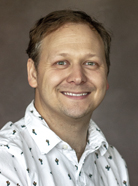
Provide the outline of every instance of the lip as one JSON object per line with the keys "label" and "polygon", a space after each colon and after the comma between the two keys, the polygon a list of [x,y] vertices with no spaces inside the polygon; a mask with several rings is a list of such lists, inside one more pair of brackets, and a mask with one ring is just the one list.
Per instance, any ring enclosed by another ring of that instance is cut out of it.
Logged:
{"label": "lip", "polygon": [[85,99],[87,97],[89,97],[87,96],[91,93],[89,92],[85,92],[87,91],[81,92],[75,92],[65,91],[60,92],[65,96],[71,99],[78,100]]}

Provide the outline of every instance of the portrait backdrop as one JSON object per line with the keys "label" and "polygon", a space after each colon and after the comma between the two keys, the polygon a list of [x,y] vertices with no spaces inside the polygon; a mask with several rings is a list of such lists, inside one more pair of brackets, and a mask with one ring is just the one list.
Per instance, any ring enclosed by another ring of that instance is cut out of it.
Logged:
{"label": "portrait backdrop", "polygon": [[26,64],[27,60],[26,50],[29,39],[29,31],[30,29],[38,19],[55,10],[68,9],[82,10],[94,17],[104,24],[105,27],[111,32],[112,36],[111,59],[111,67],[108,79],[110,87],[104,100],[97,110],[93,113],[93,119],[99,126],[105,135],[109,143],[117,148],[127,163],[129,171],[131,185],[138,185],[138,178],[137,174],[138,162],[137,158],[138,156],[138,122],[137,124],[138,116],[138,39],[138,1],[134,0],[123,0],[119,1],[115,0],[70,0],[66,1],[62,0],[11,0],[0,0],[0,129],[7,121],[12,121],[14,122],[24,116],[26,106],[30,103],[34,96],[34,90],[29,87],[27,80]]}

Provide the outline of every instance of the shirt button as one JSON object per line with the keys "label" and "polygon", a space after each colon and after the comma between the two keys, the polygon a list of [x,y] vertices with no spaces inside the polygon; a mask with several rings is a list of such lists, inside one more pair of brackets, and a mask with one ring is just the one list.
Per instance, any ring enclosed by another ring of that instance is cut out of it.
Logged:
{"label": "shirt button", "polygon": [[68,149],[68,145],[64,144],[63,144],[62,148],[66,150]]}

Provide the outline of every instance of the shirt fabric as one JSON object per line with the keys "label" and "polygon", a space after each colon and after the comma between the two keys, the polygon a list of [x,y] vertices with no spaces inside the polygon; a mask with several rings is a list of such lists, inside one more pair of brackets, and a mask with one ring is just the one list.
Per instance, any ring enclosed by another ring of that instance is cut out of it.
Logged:
{"label": "shirt fabric", "polygon": [[45,121],[36,110],[32,101],[32,103],[26,109],[25,117],[15,123],[9,122],[1,129],[0,134],[0,186],[129,186],[129,183],[127,169],[124,161],[118,152],[114,147],[109,145],[99,127],[91,120],[90,123],[88,133],[88,141],[84,152],[81,157],[79,162],[78,162],[76,154],[74,150],[65,142],[61,139],[50,129]]}

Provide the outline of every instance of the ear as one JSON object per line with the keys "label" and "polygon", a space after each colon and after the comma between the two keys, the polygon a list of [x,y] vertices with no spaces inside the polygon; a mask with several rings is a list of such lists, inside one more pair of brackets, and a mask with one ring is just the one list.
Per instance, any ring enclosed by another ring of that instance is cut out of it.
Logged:
{"label": "ear", "polygon": [[33,88],[36,88],[37,86],[37,72],[35,67],[34,62],[30,57],[27,62],[27,66],[28,78],[29,85]]}

